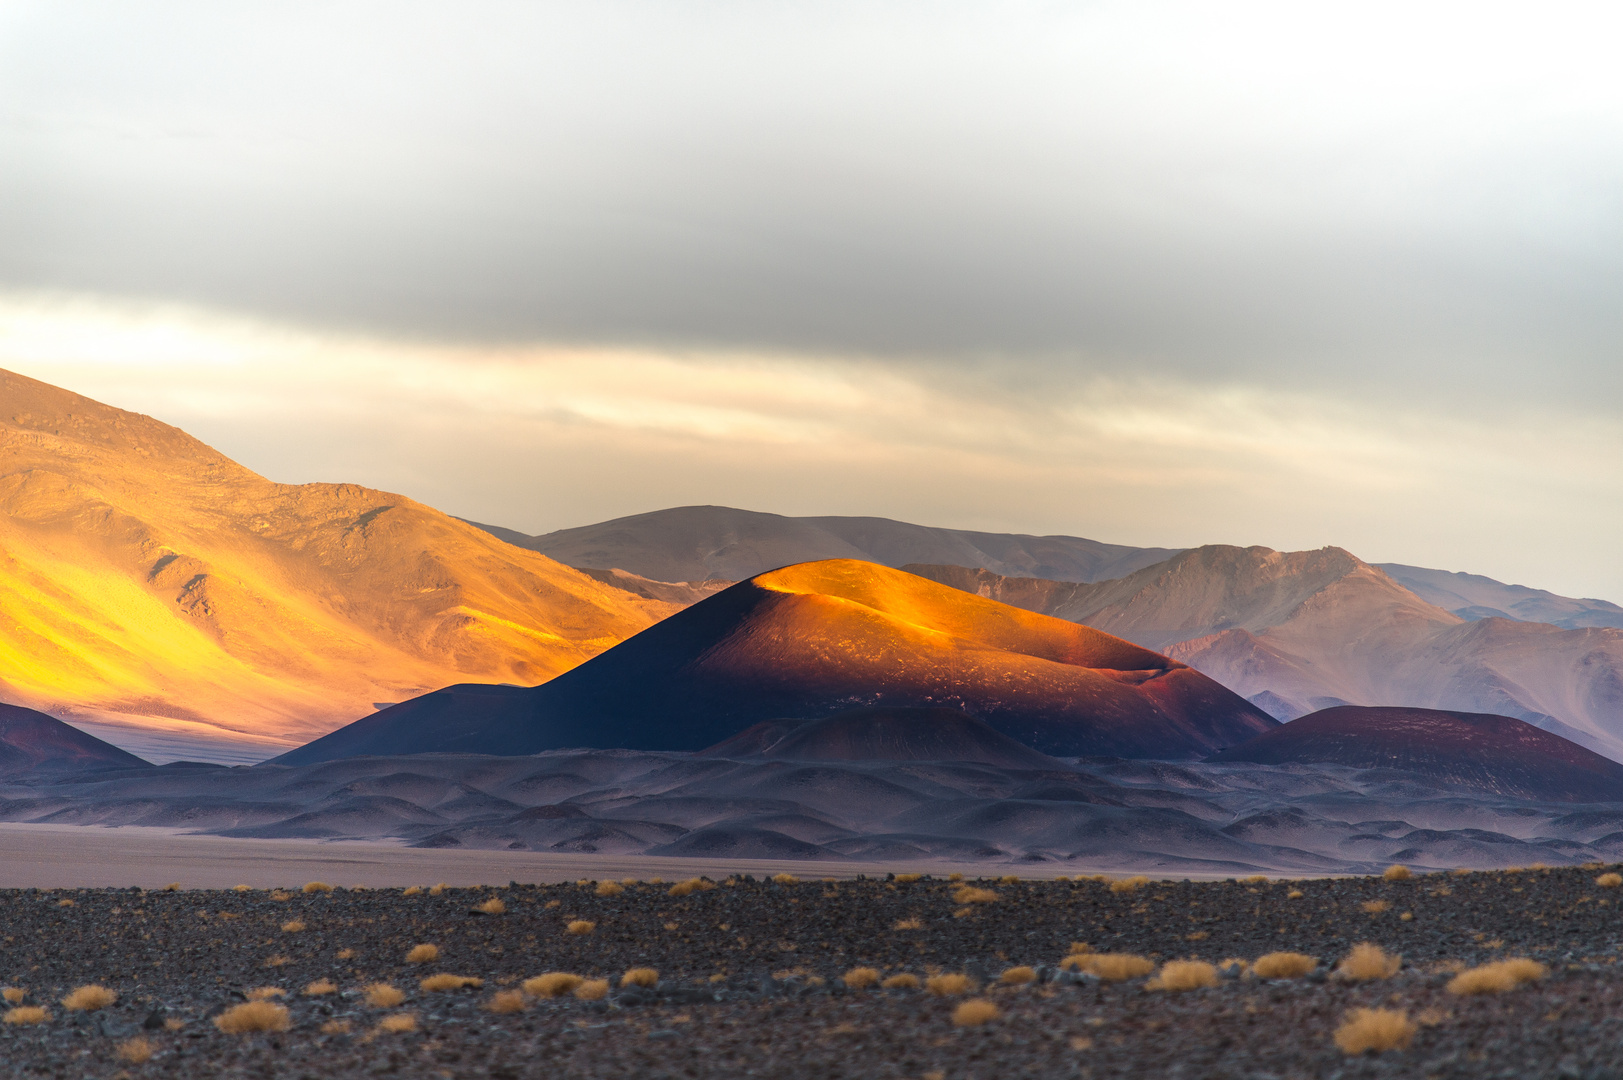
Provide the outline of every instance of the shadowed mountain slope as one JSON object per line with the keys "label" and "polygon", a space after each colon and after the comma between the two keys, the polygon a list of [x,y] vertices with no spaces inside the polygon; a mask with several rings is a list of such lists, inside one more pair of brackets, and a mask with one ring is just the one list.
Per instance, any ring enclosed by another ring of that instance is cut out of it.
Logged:
{"label": "shadowed mountain slope", "polygon": [[0,774],[31,775],[44,771],[91,771],[99,769],[132,768],[151,768],[147,762],[44,713],[22,707],[0,703]]}
{"label": "shadowed mountain slope", "polygon": [[1001,733],[1047,754],[1198,757],[1272,727],[1274,721],[1218,684],[1181,664],[1113,636],[956,591],[913,575],[853,560],[831,560],[789,567],[741,583],[681,612],[582,667],[534,689],[456,686],[376,713],[278,759],[293,765],[356,755],[439,751],[520,754],[568,746],[621,747],[648,750],[701,750],[765,720],[817,718],[857,706],[950,707],[976,716]]}
{"label": "shadowed mountain slope", "polygon": [[1430,569],[1393,563],[1374,564],[1421,598],[1470,620],[1497,617],[1550,624],[1565,629],[1604,627],[1623,628],[1623,607],[1605,600],[1569,598],[1544,590],[1503,583],[1481,575]]}
{"label": "shadowed mountain slope", "polygon": [[762,722],[699,753],[703,756],[737,759],[758,758],[815,761],[937,761],[970,762],[1005,768],[1065,768],[1064,764],[992,729],[989,725],[957,709],[880,707],[849,709],[812,721],[779,720]]}
{"label": "shadowed mountain slope", "polygon": [[1407,708],[1366,708],[1342,706],[1311,714],[1211,756],[1211,762],[1250,762],[1273,765],[1295,764],[1338,765],[1358,769],[1393,769],[1420,776],[1431,781],[1510,797],[1546,801],[1597,802],[1623,800],[1623,765],[1515,718],[1496,715]]}
{"label": "shadowed mountain slope", "polygon": [[613,646],[679,606],[614,588],[403,497],[352,485],[272,483],[172,427],[6,371],[0,374],[0,674],[7,698],[69,717],[256,741],[270,751],[320,734],[372,707],[462,679],[537,683]]}

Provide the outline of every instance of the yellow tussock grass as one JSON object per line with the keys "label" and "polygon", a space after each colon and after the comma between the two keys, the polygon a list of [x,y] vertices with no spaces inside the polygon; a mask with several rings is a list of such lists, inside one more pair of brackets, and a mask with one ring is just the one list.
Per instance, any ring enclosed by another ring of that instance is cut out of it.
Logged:
{"label": "yellow tussock grass", "polygon": [[603,897],[608,897],[620,895],[625,891],[624,886],[617,882],[611,881],[603,881],[598,883],[595,890],[596,895]]}
{"label": "yellow tussock grass", "polygon": [[1387,899],[1376,899],[1374,900],[1366,901],[1361,904],[1362,911],[1371,914],[1380,914],[1390,909],[1392,905]]}
{"label": "yellow tussock grass", "polygon": [[154,1049],[150,1041],[143,1037],[136,1037],[117,1044],[115,1051],[115,1056],[120,1062],[136,1065],[143,1064],[152,1058]]}
{"label": "yellow tussock grass", "polygon": [[233,891],[240,893],[252,891],[252,887],[245,884],[240,884],[233,887]]}
{"label": "yellow tussock grass", "polygon": [[214,1018],[214,1024],[221,1031],[228,1034],[243,1034],[257,1032],[285,1032],[291,1028],[290,1012],[285,1006],[269,1001],[252,1001],[232,1007]]}
{"label": "yellow tussock grass", "polygon": [[1086,954],[1092,952],[1091,945],[1084,942],[1072,941],[1068,949],[1068,955],[1077,955]]}
{"label": "yellow tussock grass", "polygon": [[1386,868],[1382,875],[1383,879],[1390,882],[1395,881],[1406,881],[1412,879],[1414,875],[1405,865],[1395,864]]}
{"label": "yellow tussock grass", "polygon": [[404,993],[392,985],[385,983],[374,983],[365,987],[363,991],[363,998],[368,1005],[375,1008],[390,1008],[398,1005],[406,999]]}
{"label": "yellow tussock grass", "polygon": [[953,891],[952,896],[955,903],[964,905],[992,903],[999,899],[999,894],[992,890],[967,885],[963,885]]}
{"label": "yellow tussock grass", "polygon": [[1418,1024],[1425,1027],[1433,1027],[1441,1025],[1452,1018],[1452,1014],[1435,1008],[1428,1008],[1417,1015],[1415,1019]]}
{"label": "yellow tussock grass", "polygon": [[297,933],[306,930],[306,924],[300,920],[291,920],[282,924],[281,928],[283,932],[290,933]]}
{"label": "yellow tussock grass", "polygon": [[1594,879],[1597,886],[1604,888],[1616,888],[1623,885],[1623,875],[1614,872],[1604,874]]}
{"label": "yellow tussock grass", "polygon": [[439,992],[482,987],[483,978],[469,977],[445,973],[439,973],[423,978],[419,983],[420,989],[425,992]]}
{"label": "yellow tussock grass", "polygon": [[432,944],[420,944],[413,947],[407,954],[406,959],[407,963],[428,963],[439,959],[439,950],[437,946]]}
{"label": "yellow tussock grass", "polygon": [[1543,978],[1548,974],[1547,966],[1527,958],[1514,958],[1483,965],[1460,972],[1447,985],[1448,991],[1457,995],[1468,995],[1504,992],[1526,983],[1533,982]]}
{"label": "yellow tussock grass", "polygon": [[321,996],[336,993],[338,989],[337,985],[328,979],[320,979],[307,984],[302,993],[307,996]]}
{"label": "yellow tussock grass", "polygon": [[553,998],[562,996],[571,992],[581,985],[585,980],[579,975],[559,972],[550,972],[522,981],[521,986],[526,993],[539,998]]}
{"label": "yellow tussock grass", "polygon": [[15,1025],[32,1025],[48,1022],[51,1014],[45,1009],[37,1006],[20,1006],[8,1010],[4,1015],[3,1019],[5,1023]]}
{"label": "yellow tussock grass", "polygon": [[354,958],[356,954],[355,950],[351,948],[345,948],[338,951],[336,954],[337,959],[344,960],[349,960]]}
{"label": "yellow tussock grass", "polygon": [[436,896],[442,895],[449,887],[447,884],[442,882],[431,886],[428,891],[429,895]]}
{"label": "yellow tussock grass", "polygon": [[185,1021],[172,1017],[164,1021],[164,1025],[165,1029],[172,1032],[182,1030],[185,1025]]}
{"label": "yellow tussock grass", "polygon": [[1118,982],[1147,975],[1156,969],[1154,963],[1146,958],[1131,954],[1086,954],[1076,958],[1081,970],[1097,977],[1103,981]]}
{"label": "yellow tussock grass", "polygon": [[953,1025],[964,1027],[971,1026],[979,1026],[998,1019],[1001,1014],[997,1005],[986,999],[978,998],[961,1002],[953,1012]]}
{"label": "yellow tussock grass", "polygon": [[573,995],[579,1000],[602,1000],[607,996],[610,988],[608,980],[604,979],[584,980],[573,990]]}
{"label": "yellow tussock grass", "polygon": [[486,1003],[485,1008],[492,1013],[503,1015],[522,1011],[529,1006],[529,1000],[523,992],[514,990],[505,990],[497,993]]}
{"label": "yellow tussock grass", "polygon": [[933,996],[956,996],[972,992],[977,988],[976,983],[965,974],[954,973],[934,975],[928,978],[925,984],[926,991]]}
{"label": "yellow tussock grass", "polygon": [[62,1006],[71,1011],[94,1011],[111,1005],[117,1001],[118,995],[115,991],[100,985],[92,984],[79,987],[68,994],[61,1002]]}
{"label": "yellow tussock grass", "polygon": [[675,897],[683,897],[699,891],[708,891],[716,888],[715,883],[699,878],[693,878],[675,884],[668,890],[668,894]]}
{"label": "yellow tussock grass", "polygon": [[775,883],[782,885],[791,885],[798,884],[800,879],[793,874],[785,873],[780,873],[773,876],[771,880]]}
{"label": "yellow tussock grass", "polygon": [[1287,895],[1287,899],[1301,899],[1305,895],[1301,889],[1291,889]]}
{"label": "yellow tussock grass", "polygon": [[270,899],[277,902],[284,902],[292,899],[293,895],[281,889],[275,889],[270,894]]}
{"label": "yellow tussock grass", "polygon": [[1335,973],[1340,978],[1352,981],[1367,981],[1388,978],[1396,974],[1401,966],[1401,957],[1390,954],[1375,944],[1366,942],[1354,946],[1347,956],[1340,962]]}
{"label": "yellow tussock grass", "polygon": [[880,985],[885,989],[917,989],[920,985],[917,976],[907,973],[900,973],[885,978]]}
{"label": "yellow tussock grass", "polygon": [[1015,875],[1004,875],[998,879],[998,884],[1009,885],[1019,884],[1020,878]]}
{"label": "yellow tussock grass", "polygon": [[1256,976],[1269,979],[1290,979],[1305,976],[1318,966],[1315,958],[1307,955],[1293,952],[1273,952],[1260,957],[1252,964],[1251,969]]}
{"label": "yellow tussock grass", "polygon": [[959,882],[963,880],[964,875],[960,872],[954,872],[948,875],[947,880],[950,882]]}
{"label": "yellow tussock grass", "polygon": [[895,880],[897,883],[908,884],[915,883],[922,880],[923,875],[919,873],[905,873],[895,875]]}
{"label": "yellow tussock grass", "polygon": [[346,1019],[336,1019],[325,1022],[320,1029],[322,1033],[331,1035],[336,1034],[347,1034],[351,1029],[351,1022]]}
{"label": "yellow tussock grass", "polygon": [[1266,884],[1270,880],[1264,875],[1259,874],[1246,877],[1244,881],[1249,884]]}
{"label": "yellow tussock grass", "polygon": [[277,954],[268,958],[265,962],[265,966],[270,967],[279,967],[284,966],[292,962],[289,956]]}
{"label": "yellow tussock grass", "polygon": [[305,884],[302,889],[305,894],[330,893],[335,889],[331,884],[318,881],[312,881]]}
{"label": "yellow tussock grass", "polygon": [[1000,976],[998,982],[1003,985],[1026,985],[1036,981],[1036,974],[1035,969],[1029,966],[1016,966],[1006,969]]}
{"label": "yellow tussock grass", "polygon": [[900,931],[917,930],[923,928],[923,921],[917,917],[899,920],[893,924],[893,930]]}
{"label": "yellow tussock grass", "polygon": [[415,1015],[408,1013],[398,1013],[382,1018],[377,1025],[377,1030],[384,1033],[407,1033],[417,1030],[417,1021]]}
{"label": "yellow tussock grass", "polygon": [[1215,965],[1202,961],[1188,960],[1184,961],[1169,961],[1163,964],[1157,976],[1146,984],[1149,988],[1172,992],[1181,992],[1215,986],[1220,979]]}
{"label": "yellow tussock grass", "polygon": [[1408,1048],[1416,1031],[1416,1025],[1400,1010],[1356,1008],[1349,1011],[1343,1023],[1334,1033],[1334,1042],[1346,1054],[1360,1054],[1370,1051],[1402,1050]]}
{"label": "yellow tussock grass", "polygon": [[566,925],[566,933],[579,936],[591,934],[595,929],[595,922],[588,920],[573,920]]}
{"label": "yellow tussock grass", "polygon": [[1149,877],[1141,875],[1137,875],[1111,882],[1109,888],[1112,893],[1123,893],[1135,891],[1148,885]]}
{"label": "yellow tussock grass", "polygon": [[414,896],[421,895],[424,891],[422,887],[414,885],[403,889],[402,896]]}
{"label": "yellow tussock grass", "polygon": [[475,909],[487,915],[501,915],[506,913],[506,906],[503,900],[497,897],[492,897],[481,904]]}
{"label": "yellow tussock grass", "polygon": [[58,901],[58,906],[66,908],[67,907],[75,907],[75,901],[70,898],[64,898]]}
{"label": "yellow tussock grass", "polygon": [[176,892],[181,891],[182,887],[179,882],[173,882],[163,887],[161,891],[170,892]]}
{"label": "yellow tussock grass", "polygon": [[249,1001],[267,1000],[286,996],[286,991],[278,987],[265,986],[252,989],[247,992],[246,996]]}
{"label": "yellow tussock grass", "polygon": [[656,969],[643,967],[629,969],[621,976],[620,985],[624,987],[630,986],[653,987],[658,983],[659,974]]}
{"label": "yellow tussock grass", "polygon": [[17,1004],[23,1001],[26,996],[26,991],[21,988],[15,987],[6,987],[0,993],[6,1002],[12,1004]]}
{"label": "yellow tussock grass", "polygon": [[869,967],[855,967],[846,972],[842,977],[842,981],[846,987],[854,990],[869,988],[879,983],[881,976],[879,970]]}

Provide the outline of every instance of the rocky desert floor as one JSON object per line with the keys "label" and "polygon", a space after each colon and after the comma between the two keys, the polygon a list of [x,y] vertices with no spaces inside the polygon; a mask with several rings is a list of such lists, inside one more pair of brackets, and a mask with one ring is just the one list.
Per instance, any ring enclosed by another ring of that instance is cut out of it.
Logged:
{"label": "rocky desert floor", "polygon": [[[275,890],[28,889],[0,892],[0,963],[9,1009],[0,1028],[0,1070],[21,1077],[839,1077],[1606,1077],[1623,1075],[1623,892],[1601,867],[1289,881],[1014,880],[752,879],[357,890],[294,882]],[[1334,1036],[1356,1008],[1382,1009],[1399,1049],[1346,1053]],[[1292,978],[1261,978],[1251,963],[1281,950],[1313,957],[1315,970]],[[1456,993],[1460,971],[1514,958],[1533,961],[1480,980],[1486,993]],[[1363,963],[1354,980],[1336,969],[1364,941],[1402,963]],[[1214,965],[1171,969],[1164,962],[1191,959]]]}

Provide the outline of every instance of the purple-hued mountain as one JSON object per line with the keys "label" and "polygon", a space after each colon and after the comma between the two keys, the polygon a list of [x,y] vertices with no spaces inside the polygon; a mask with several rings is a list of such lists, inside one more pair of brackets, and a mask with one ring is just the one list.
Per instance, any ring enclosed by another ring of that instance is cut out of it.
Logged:
{"label": "purple-hued mountain", "polygon": [[42,712],[18,706],[0,703],[0,773],[13,775],[48,770],[52,771],[150,767],[148,762]]}

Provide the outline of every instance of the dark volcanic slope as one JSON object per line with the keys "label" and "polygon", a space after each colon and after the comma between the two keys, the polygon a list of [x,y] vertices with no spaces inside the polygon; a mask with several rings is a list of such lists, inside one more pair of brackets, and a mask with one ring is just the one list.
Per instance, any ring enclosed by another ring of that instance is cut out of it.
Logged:
{"label": "dark volcanic slope", "polygon": [[100,768],[150,768],[147,762],[44,713],[22,707],[0,703],[0,774],[17,774],[48,770],[92,770]]}
{"label": "dark volcanic slope", "polygon": [[824,761],[925,761],[964,762],[1020,769],[1069,768],[1062,762],[1031,749],[960,710],[941,708],[876,707],[846,710],[821,719],[806,721],[784,720],[763,722],[705,751],[700,755],[737,759],[760,757],[781,760]]}
{"label": "dark volcanic slope", "polygon": [[1382,768],[1399,769],[1440,782],[1514,797],[1558,801],[1599,801],[1623,799],[1623,766],[1558,736],[1511,717],[1437,710],[1346,706],[1328,709],[1299,719],[1210,757],[1213,762],[1252,762],[1270,764],[1333,764],[1362,769]]}
{"label": "dark volcanic slope", "polygon": [[1271,717],[1195,670],[1108,634],[970,595],[909,574],[854,560],[828,560],[765,573],[697,604],[569,673],[533,689],[456,686],[384,710],[276,759],[288,765],[352,756],[444,752],[525,754],[573,745],[653,750],[700,750],[771,718],[811,719],[861,705],[944,706],[970,712],[1002,733],[1046,754],[1176,758],[1200,757],[1277,726]]}

